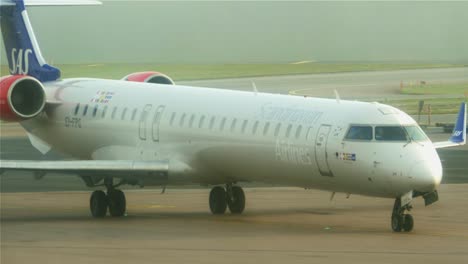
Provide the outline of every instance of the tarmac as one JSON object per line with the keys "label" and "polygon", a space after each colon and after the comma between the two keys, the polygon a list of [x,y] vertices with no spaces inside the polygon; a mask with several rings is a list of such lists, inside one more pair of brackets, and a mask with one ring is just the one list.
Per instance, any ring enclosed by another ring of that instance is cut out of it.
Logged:
{"label": "tarmac", "polygon": [[410,233],[393,233],[390,228],[390,218],[393,200],[354,196],[347,199],[340,193],[330,202],[330,193],[294,188],[246,188],[247,206],[244,215],[231,215],[213,216],[208,211],[208,189],[188,190],[169,190],[163,195],[157,190],[127,191],[128,215],[122,218],[91,219],[88,207],[89,192],[57,192],[1,193],[1,263],[65,263],[69,264],[98,263],[329,263],[465,263],[468,258],[468,184],[463,184],[441,185],[439,202],[425,208],[422,199],[415,199],[413,213],[416,228]]}
{"label": "tarmac", "polygon": [[[286,187],[261,187],[249,185],[245,189],[247,199],[246,212],[242,215],[213,216],[208,212],[208,189],[200,187],[185,189],[168,189],[163,196],[160,189],[126,189],[128,215],[122,218],[92,219],[88,209],[90,192],[78,178],[58,174],[48,175],[43,180],[33,180],[32,175],[17,173],[6,173],[0,177],[0,263],[7,263],[199,263],[344,263],[465,263],[468,256],[468,146],[439,150],[444,168],[444,179],[439,191],[440,201],[426,208],[421,198],[415,199],[412,213],[415,219],[415,229],[410,233],[393,233],[389,227],[393,200],[352,195],[348,200],[344,194],[336,194],[331,202],[329,192]],[[332,87],[339,87],[342,98],[359,98],[400,96],[397,91],[401,81],[454,82],[468,81],[468,68],[290,76],[253,78],[258,90],[265,92],[284,93],[300,92],[318,96],[329,96]],[[32,148],[19,125],[2,123],[0,133],[0,159],[63,159],[63,155],[53,152],[44,156]],[[185,84],[226,88],[252,89],[251,78],[242,79],[187,82]],[[436,132],[428,135],[435,141],[446,140],[450,134]]]}

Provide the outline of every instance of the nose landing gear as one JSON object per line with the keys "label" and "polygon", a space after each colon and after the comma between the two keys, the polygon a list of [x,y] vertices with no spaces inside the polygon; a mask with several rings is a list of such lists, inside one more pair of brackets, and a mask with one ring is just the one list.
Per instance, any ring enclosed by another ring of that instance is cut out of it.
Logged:
{"label": "nose landing gear", "polygon": [[402,198],[397,198],[394,204],[393,211],[391,219],[391,226],[393,231],[396,232],[402,232],[400,231],[410,232],[413,230],[414,224],[414,220],[411,214],[405,214],[405,211],[409,211],[413,208],[412,207],[410,203],[408,203],[402,206],[401,199]]}
{"label": "nose landing gear", "polygon": [[231,184],[226,184],[226,188],[219,186],[212,188],[209,198],[209,203],[210,209],[213,214],[224,214],[228,207],[232,214],[242,214],[245,208],[245,196],[244,192],[242,188],[238,186],[234,186]]}

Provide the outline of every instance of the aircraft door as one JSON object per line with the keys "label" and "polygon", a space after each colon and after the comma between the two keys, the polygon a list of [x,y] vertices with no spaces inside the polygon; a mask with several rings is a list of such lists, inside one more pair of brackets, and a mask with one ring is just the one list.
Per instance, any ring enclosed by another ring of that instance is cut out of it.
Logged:
{"label": "aircraft door", "polygon": [[158,142],[159,142],[159,131],[160,121],[162,116],[165,109],[165,106],[159,106],[156,110],[153,121],[152,126],[152,135],[153,141]]}
{"label": "aircraft door", "polygon": [[331,131],[331,125],[321,125],[317,133],[317,134],[315,142],[315,157],[317,166],[319,171],[322,176],[326,176],[333,177],[333,174],[329,167],[328,161],[327,146],[328,138]]}
{"label": "aircraft door", "polygon": [[153,106],[149,104],[144,107],[140,118],[139,125],[139,138],[142,140],[146,140],[147,138],[147,128],[148,116],[150,111],[152,107]]}

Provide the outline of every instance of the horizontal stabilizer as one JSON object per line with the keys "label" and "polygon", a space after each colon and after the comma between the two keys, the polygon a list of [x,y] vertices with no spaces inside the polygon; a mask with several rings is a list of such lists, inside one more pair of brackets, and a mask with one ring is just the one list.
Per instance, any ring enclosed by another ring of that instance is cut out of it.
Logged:
{"label": "horizontal stabilizer", "polygon": [[466,144],[467,114],[467,106],[466,102],[463,102],[460,107],[460,108],[456,122],[451,136],[448,141],[438,142],[433,143],[435,148],[443,148],[463,145]]}

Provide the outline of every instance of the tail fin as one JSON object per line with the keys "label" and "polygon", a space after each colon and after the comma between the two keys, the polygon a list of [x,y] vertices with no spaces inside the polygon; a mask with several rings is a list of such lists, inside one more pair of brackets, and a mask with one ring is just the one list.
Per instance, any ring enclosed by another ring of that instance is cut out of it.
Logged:
{"label": "tail fin", "polygon": [[[47,64],[42,55],[31,25],[27,12],[25,9],[25,4],[23,0],[2,0],[0,3],[0,23],[11,75],[20,74],[32,76],[42,82],[54,81],[60,78],[60,70]],[[81,1],[75,0],[73,1],[31,1],[26,5],[69,5],[96,4],[98,1]]]}
{"label": "tail fin", "polygon": [[451,142],[463,144],[466,143],[466,117],[467,111],[466,106],[466,102],[465,102],[461,104],[458,117],[454,127],[453,133],[450,139]]}
{"label": "tail fin", "polygon": [[47,64],[42,56],[36,39],[23,1],[21,0],[13,1],[14,5],[6,5],[0,7],[1,25],[1,29],[9,65],[10,72],[12,75],[19,74],[29,75],[37,79],[42,82],[53,81],[60,78],[60,70]]}
{"label": "tail fin", "polygon": [[448,141],[440,142],[435,142],[434,145],[435,148],[443,148],[455,146],[458,146],[466,144],[467,116],[467,104],[468,103],[465,102],[461,103],[460,108],[456,122],[454,127],[453,132],[449,140]]}

